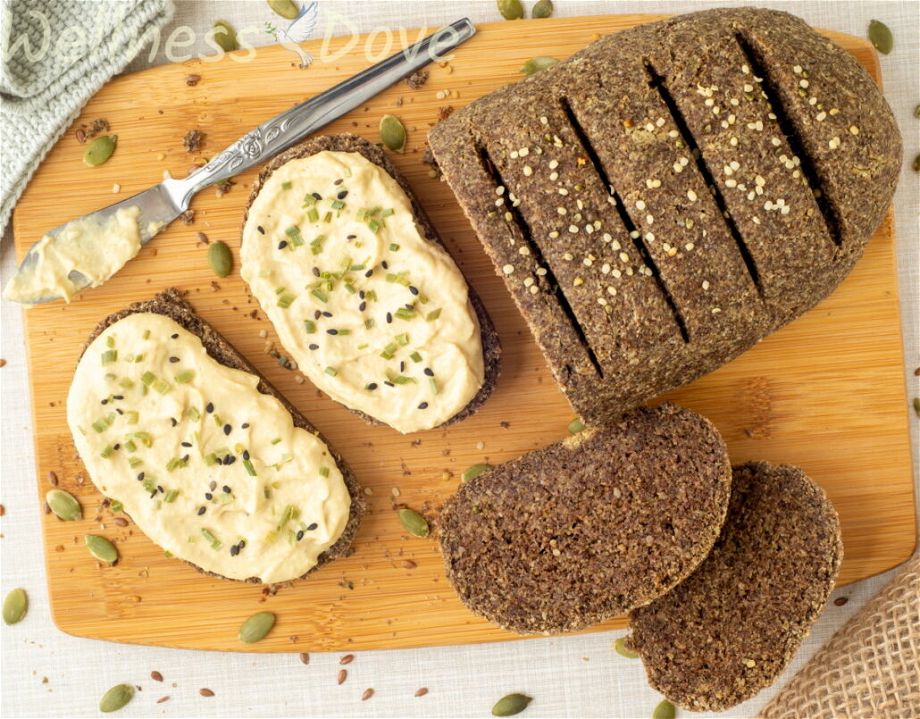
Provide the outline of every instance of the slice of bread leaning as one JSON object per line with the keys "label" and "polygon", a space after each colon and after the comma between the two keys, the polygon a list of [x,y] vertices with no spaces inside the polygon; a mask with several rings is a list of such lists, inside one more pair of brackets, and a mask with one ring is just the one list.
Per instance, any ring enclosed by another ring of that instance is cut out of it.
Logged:
{"label": "slice of bread leaning", "polygon": [[[153,541],[206,574],[240,581],[274,583],[300,578],[329,561],[348,555],[366,504],[353,473],[300,412],[260,375],[229,342],[200,317],[177,289],[169,289],[146,301],[138,302],[105,318],[92,332],[83,351],[68,398],[68,418],[77,448],[94,484],[106,495],[121,502],[138,527]],[[229,385],[220,404],[210,400],[221,392],[212,379],[202,388],[208,367]],[[158,373],[142,370],[158,361],[163,365]],[[169,461],[153,462],[158,447]],[[100,362],[107,372],[101,378],[96,369]]]}
{"label": "slice of bread leaning", "polygon": [[701,416],[669,403],[653,409],[637,408],[606,428],[585,430],[568,439],[502,464],[466,482],[445,506],[440,516],[440,543],[448,577],[464,604],[476,613],[505,628],[518,633],[556,633],[577,630],[649,602],[685,578],[704,560],[717,538],[729,503],[731,471],[725,444],[712,424]]}
{"label": "slice of bread leaning", "polygon": [[313,138],[283,153],[265,167],[253,187],[243,225],[240,272],[301,371],[322,391],[372,423],[388,424],[404,434],[454,423],[474,413],[492,392],[498,376],[501,350],[497,333],[481,301],[452,260],[408,184],[382,150],[358,136],[345,134]]}
{"label": "slice of bread leaning", "polygon": [[674,703],[693,711],[721,711],[744,701],[772,683],[789,662],[827,602],[844,553],[837,513],[821,488],[796,467],[754,462],[734,468],[731,499],[724,527],[712,552],[693,574],[668,593],[629,614],[632,631],[627,644],[641,655],[651,685]]}

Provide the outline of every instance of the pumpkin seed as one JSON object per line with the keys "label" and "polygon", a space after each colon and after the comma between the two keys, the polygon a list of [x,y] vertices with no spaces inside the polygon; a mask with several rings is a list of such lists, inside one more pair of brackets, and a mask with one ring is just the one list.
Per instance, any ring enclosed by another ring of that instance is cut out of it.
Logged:
{"label": "pumpkin seed", "polygon": [[529,696],[519,693],[513,693],[505,696],[496,702],[491,711],[493,716],[501,717],[512,716],[524,711],[532,700]]}
{"label": "pumpkin seed", "polygon": [[212,29],[215,43],[226,53],[234,51],[239,48],[236,31],[227,21],[219,20],[213,24]]}
{"label": "pumpkin seed", "polygon": [[293,20],[297,18],[299,14],[299,7],[291,0],[266,0],[271,10],[276,14],[288,20]]}
{"label": "pumpkin seed", "polygon": [[424,537],[428,536],[430,529],[427,520],[419,513],[414,510],[407,508],[403,508],[398,511],[399,518],[406,530],[415,536],[420,537]]}
{"label": "pumpkin seed", "polygon": [[379,126],[379,132],[381,140],[386,147],[391,150],[397,152],[403,152],[407,139],[406,129],[399,119],[392,115],[387,114],[381,118]]}
{"label": "pumpkin seed", "polygon": [[529,60],[521,67],[520,71],[521,73],[529,76],[541,71],[559,62],[557,59],[547,56],[538,56]]}
{"label": "pumpkin seed", "polygon": [[85,535],[85,544],[91,554],[96,558],[101,561],[113,564],[117,562],[119,557],[118,551],[113,543],[105,537],[97,535]]}
{"label": "pumpkin seed", "polygon": [[2,612],[4,624],[12,625],[21,621],[26,615],[28,608],[28,596],[23,588],[17,588],[10,591],[4,599]]}
{"label": "pumpkin seed", "polygon": [[249,617],[241,626],[239,632],[239,637],[240,641],[250,644],[255,643],[263,639],[270,632],[274,625],[277,617],[274,613],[265,611],[257,613]]}
{"label": "pumpkin seed", "polygon": [[478,476],[487,470],[491,469],[492,465],[485,463],[478,463],[467,468],[461,475],[461,481],[464,482],[468,481]]}
{"label": "pumpkin seed", "polygon": [[915,108],[913,112],[913,116],[916,118],[920,118],[920,104],[918,104]]}
{"label": "pumpkin seed", "polygon": [[915,397],[913,400],[913,407],[915,411],[919,418],[920,416],[920,397]]}
{"label": "pumpkin seed", "polygon": [[918,154],[914,159],[913,163],[912,164],[912,169],[916,172],[920,172],[920,154]]}
{"label": "pumpkin seed", "polygon": [[655,708],[652,714],[652,719],[674,719],[676,716],[676,708],[672,703],[666,700],[662,700]]}
{"label": "pumpkin seed", "polygon": [[78,500],[71,494],[63,490],[57,489],[52,489],[46,495],[45,500],[52,512],[60,519],[66,521],[74,521],[82,518],[82,508]]}
{"label": "pumpkin seed", "polygon": [[110,159],[116,148],[117,140],[117,135],[102,135],[92,140],[85,151],[83,157],[83,161],[86,165],[91,167],[100,166]]}
{"label": "pumpkin seed", "polygon": [[133,698],[135,690],[133,686],[126,684],[119,684],[110,688],[102,697],[100,701],[99,708],[101,712],[108,713],[118,711],[128,704]]}
{"label": "pumpkin seed", "polygon": [[512,20],[524,18],[524,9],[520,0],[497,0],[497,6],[500,13],[505,20]]}
{"label": "pumpkin seed", "polygon": [[614,650],[620,655],[626,658],[633,659],[638,658],[640,654],[626,647],[625,638],[620,638],[614,641]]}
{"label": "pumpkin seed", "polygon": [[581,419],[576,417],[568,424],[568,431],[572,434],[576,434],[580,432],[585,429],[585,425]]}
{"label": "pumpkin seed", "polygon": [[871,20],[868,27],[868,38],[877,51],[886,55],[890,53],[893,48],[894,41],[892,33],[888,26],[877,20]]}
{"label": "pumpkin seed", "polygon": [[233,261],[231,251],[224,241],[217,241],[210,244],[207,255],[209,264],[213,272],[220,277],[225,277],[231,272]]}
{"label": "pumpkin seed", "polygon": [[533,7],[531,13],[532,18],[539,19],[547,18],[551,16],[554,8],[551,0],[539,0]]}

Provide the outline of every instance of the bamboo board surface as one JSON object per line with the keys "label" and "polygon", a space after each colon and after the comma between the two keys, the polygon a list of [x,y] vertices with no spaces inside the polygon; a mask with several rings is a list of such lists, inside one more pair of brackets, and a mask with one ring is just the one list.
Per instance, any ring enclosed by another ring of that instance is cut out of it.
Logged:
{"label": "bamboo board surface", "polygon": [[[242,214],[256,171],[246,172],[223,198],[207,189],[194,201],[194,224],[173,223],[105,286],[84,293],[69,305],[58,303],[27,310],[39,492],[48,491],[50,471],[84,504],[85,520],[68,524],[46,514],[43,527],[52,609],[57,626],[71,634],[119,641],[202,649],[292,651],[391,648],[501,640],[513,636],[473,616],[459,603],[445,579],[435,540],[409,537],[392,509],[402,502],[436,519],[437,509],[454,490],[464,467],[481,461],[500,462],[563,437],[573,413],[555,385],[530,334],[444,183],[431,180],[422,159],[425,135],[442,106],[459,106],[518,77],[521,64],[537,54],[564,58],[597,37],[653,18],[627,15],[481,25],[477,36],[459,49],[448,66],[432,65],[429,83],[415,91],[401,83],[328,127],[327,132],[353,131],[376,142],[380,115],[396,113],[410,130],[407,153],[394,157],[493,317],[504,347],[504,367],[495,394],[475,416],[449,429],[404,437],[385,427],[369,427],[266,355],[261,329],[274,337],[235,272],[215,288],[198,231],[238,249]],[[64,402],[74,367],[86,337],[103,316],[172,285],[188,291],[197,311],[223,334],[323,432],[373,494],[352,555],[268,597],[260,586],[207,577],[181,562],[168,558],[132,525],[117,527],[75,454],[67,428]],[[823,303],[740,358],[671,396],[712,419],[726,438],[734,462],[757,458],[800,465],[826,489],[841,515],[846,555],[839,580],[844,584],[885,570],[911,556],[916,534],[891,219],[889,215],[851,276]],[[382,33],[335,59],[323,59],[319,41],[304,44],[317,61],[304,71],[293,53],[279,46],[260,48],[249,62],[196,60],[117,78],[97,95],[43,163],[18,205],[13,222],[19,257],[47,229],[151,186],[167,171],[182,177],[193,162],[214,154],[249,129],[425,34],[413,30],[395,36],[389,49]],[[119,142],[114,158],[99,168],[84,167],[74,129],[97,118],[107,118]],[[248,615],[266,608],[279,616],[273,634],[255,646],[237,641],[238,626]],[[100,531],[119,545],[122,559],[115,567],[99,567],[83,547],[83,534]],[[877,57],[865,40],[834,35],[879,80]],[[187,154],[181,139],[193,127],[207,133],[201,153]],[[192,72],[203,79],[193,88],[183,81]],[[331,42],[330,55],[346,46],[342,39]],[[599,628],[625,626],[621,617]]]}

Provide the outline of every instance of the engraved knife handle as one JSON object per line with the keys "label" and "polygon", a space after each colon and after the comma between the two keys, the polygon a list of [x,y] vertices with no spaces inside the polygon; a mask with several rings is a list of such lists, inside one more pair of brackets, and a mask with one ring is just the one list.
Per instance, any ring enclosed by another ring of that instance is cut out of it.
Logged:
{"label": "engraved knife handle", "polygon": [[391,85],[444,55],[474,35],[476,30],[469,18],[463,18],[439,30],[418,42],[310,99],[270,119],[252,130],[214,157],[204,166],[182,180],[184,195],[181,200],[181,207],[186,210],[192,197],[201,190],[267,161],[295,144],[312,132],[359,106]]}

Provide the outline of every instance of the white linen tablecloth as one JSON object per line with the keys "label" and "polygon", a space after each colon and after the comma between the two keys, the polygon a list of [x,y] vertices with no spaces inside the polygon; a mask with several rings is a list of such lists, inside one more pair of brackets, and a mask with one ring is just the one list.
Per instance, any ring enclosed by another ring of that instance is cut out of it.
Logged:
{"label": "white linen tablecloth", "polygon": [[[641,662],[620,657],[612,649],[613,640],[624,632],[431,649],[361,652],[348,667],[349,679],[340,687],[336,683],[340,654],[313,654],[307,667],[293,654],[258,655],[168,650],[79,639],[62,634],[52,623],[48,603],[37,496],[21,312],[18,306],[3,302],[0,354],[7,362],[0,372],[2,502],[7,512],[0,522],[3,594],[17,585],[28,589],[30,613],[20,625],[2,628],[2,716],[95,716],[102,692],[118,682],[136,683],[143,688],[120,716],[360,716],[413,717],[487,716],[494,701],[513,690],[528,693],[535,699],[523,717],[649,717],[661,697],[648,687]],[[899,282],[909,397],[917,396],[920,379],[912,374],[920,364],[920,227],[920,176],[909,167],[920,150],[920,120],[912,116],[920,98],[920,4],[913,2],[830,2],[758,3],[791,11],[812,24],[864,36],[870,19],[878,18],[893,28],[895,51],[881,59],[886,93],[904,135],[905,165],[895,200]],[[314,37],[323,37],[325,23],[333,14],[348,17],[356,31],[366,32],[380,26],[437,26],[468,14],[476,23],[499,20],[495,2],[321,0]],[[891,572],[836,591],[850,600],[839,608],[832,602],[778,684],[722,716],[752,717],[837,628],[885,583]],[[217,19],[227,19],[238,29],[277,21],[264,2],[203,2],[179,0],[174,21],[162,32],[165,39],[177,26],[188,25],[200,35]],[[721,4],[710,2],[592,2],[588,0],[556,0],[555,16],[637,12],[677,13]],[[2,244],[2,277],[4,284],[16,267],[9,236]],[[918,419],[911,413],[915,481],[920,475]],[[165,61],[162,44],[153,60],[146,51],[131,65],[133,70]],[[248,38],[255,45],[274,41],[265,33]],[[148,677],[152,669],[161,672],[166,680],[159,684]],[[376,690],[371,699],[360,700],[367,687]],[[198,693],[205,686],[216,694],[208,699]],[[413,697],[419,687],[428,687],[427,696]],[[892,407],[891,412],[909,412],[907,407]],[[169,702],[154,703],[166,694]]]}

